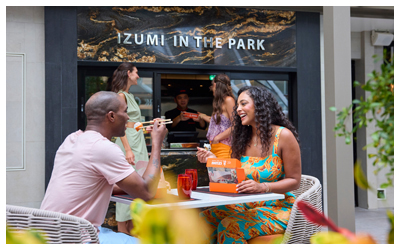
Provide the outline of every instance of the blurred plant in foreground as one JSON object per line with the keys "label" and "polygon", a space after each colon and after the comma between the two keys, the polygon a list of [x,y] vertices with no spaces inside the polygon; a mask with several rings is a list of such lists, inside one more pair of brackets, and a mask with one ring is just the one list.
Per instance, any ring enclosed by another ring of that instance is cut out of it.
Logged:
{"label": "blurred plant in foreground", "polygon": [[38,232],[34,230],[31,229],[27,230],[17,230],[19,231],[14,230],[10,230],[10,229],[6,224],[6,244],[46,244],[47,242],[45,238]]}
{"label": "blurred plant in foreground", "polygon": [[[180,209],[179,207],[172,204],[168,207],[153,207],[140,199],[135,199],[131,204],[131,214],[134,227],[131,233],[140,239],[141,243],[154,244],[194,244],[207,243],[205,235],[207,234],[208,226],[199,217],[199,212],[194,209]],[[172,203],[176,201],[172,198],[165,195],[162,199],[163,203]]]}
{"label": "blurred plant in foreground", "polygon": [[363,233],[356,234],[345,228],[340,228],[335,224],[327,217],[308,203],[304,201],[300,200],[298,203],[298,207],[302,212],[307,220],[318,225],[325,226],[331,229],[332,231],[319,232],[315,234],[309,239],[312,244],[376,244],[376,242],[371,235]]}

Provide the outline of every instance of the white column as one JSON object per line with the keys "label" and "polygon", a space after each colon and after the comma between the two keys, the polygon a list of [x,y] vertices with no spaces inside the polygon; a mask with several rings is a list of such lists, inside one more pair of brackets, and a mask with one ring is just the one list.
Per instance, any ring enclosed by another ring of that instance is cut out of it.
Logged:
{"label": "white column", "polygon": [[[340,109],[351,104],[352,99],[351,66],[351,50],[350,7],[329,6],[331,7],[323,7],[324,49],[325,81],[325,113],[326,135],[326,170],[327,182],[325,187],[327,191],[327,212],[329,217],[340,227],[344,227],[354,232],[355,226],[354,191],[353,156],[353,148],[352,144],[346,146],[344,137],[335,137],[333,130],[337,121],[335,113],[329,110],[330,107],[334,106]],[[347,126],[352,126],[352,121],[348,120]]]}

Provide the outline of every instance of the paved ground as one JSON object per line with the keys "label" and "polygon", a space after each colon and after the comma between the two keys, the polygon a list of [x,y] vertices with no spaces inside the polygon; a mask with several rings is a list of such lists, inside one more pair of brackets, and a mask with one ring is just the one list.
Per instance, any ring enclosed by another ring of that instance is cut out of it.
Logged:
{"label": "paved ground", "polygon": [[[387,244],[387,236],[390,229],[390,225],[387,218],[386,213],[387,208],[373,209],[365,209],[357,207],[356,206],[355,211],[356,232],[365,232],[371,234],[374,238],[379,244]],[[393,211],[393,207],[389,210]]]}

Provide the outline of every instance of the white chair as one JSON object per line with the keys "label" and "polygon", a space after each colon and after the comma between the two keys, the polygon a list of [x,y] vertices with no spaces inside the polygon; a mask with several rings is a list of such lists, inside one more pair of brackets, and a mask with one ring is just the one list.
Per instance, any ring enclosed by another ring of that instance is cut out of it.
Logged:
{"label": "white chair", "polygon": [[[296,195],[296,200],[292,208],[287,228],[283,236],[282,244],[310,244],[310,237],[317,232],[321,231],[321,226],[313,224],[306,219],[298,208],[297,203],[301,200],[308,202],[318,210],[322,212],[322,188],[320,182],[317,178],[307,175],[302,175],[301,180],[300,187],[296,190],[291,192]],[[248,243],[254,243],[259,244],[264,242],[266,243],[276,236],[260,236],[255,238],[248,241]]]}
{"label": "white chair", "polygon": [[44,236],[49,243],[78,243],[82,244],[89,243],[93,243],[98,244],[99,242],[97,230],[90,222],[84,219],[74,216],[61,213],[26,207],[6,205],[6,222],[12,232],[18,231],[22,229],[35,229],[39,232],[44,233]]}

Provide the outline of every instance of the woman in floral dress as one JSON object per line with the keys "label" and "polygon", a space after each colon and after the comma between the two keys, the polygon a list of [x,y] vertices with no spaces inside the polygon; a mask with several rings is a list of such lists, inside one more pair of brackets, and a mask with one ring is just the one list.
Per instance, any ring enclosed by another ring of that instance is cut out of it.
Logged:
{"label": "woman in floral dress", "polygon": [[[239,193],[250,193],[271,192],[285,194],[285,199],[218,206],[204,211],[200,214],[212,228],[212,232],[209,236],[210,243],[245,243],[249,240],[258,236],[280,234],[285,232],[295,198],[291,191],[299,187],[301,176],[301,159],[298,135],[295,128],[287,118],[271,93],[264,88],[251,86],[240,88],[238,99],[234,108],[232,138],[232,157],[240,160],[245,171],[246,180],[236,186]],[[211,152],[198,148],[198,158],[200,162],[206,162],[208,158],[216,157]]]}

